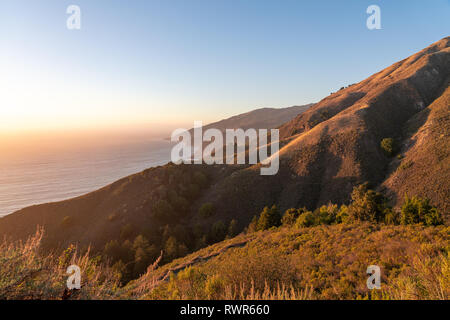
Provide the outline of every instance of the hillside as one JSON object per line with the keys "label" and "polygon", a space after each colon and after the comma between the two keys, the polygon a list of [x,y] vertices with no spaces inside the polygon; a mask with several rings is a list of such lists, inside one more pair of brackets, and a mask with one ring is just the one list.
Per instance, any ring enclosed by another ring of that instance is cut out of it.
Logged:
{"label": "hillside", "polygon": [[[398,226],[388,226],[381,224],[358,223],[304,228],[287,226],[243,234],[208,247],[158,268],[158,260],[140,277],[124,286],[119,284],[120,272],[103,264],[88,254],[81,254],[73,246],[60,255],[44,255],[40,249],[41,230],[26,243],[11,244],[3,242],[0,246],[0,299],[228,299],[274,299],[278,300],[333,299],[417,299],[449,300],[450,294],[449,226],[427,227],[418,225]],[[81,291],[65,291],[66,264],[74,264],[92,272],[83,274]],[[366,270],[368,265],[378,265],[381,269],[381,290],[369,291],[365,285],[368,277]]]}
{"label": "hillside", "polygon": [[[339,205],[349,203],[353,188],[365,182],[391,196],[393,206],[402,203],[405,191],[410,196],[429,197],[448,220],[450,195],[448,187],[449,167],[449,116],[448,91],[450,75],[450,36],[358,83],[332,94],[281,126],[280,170],[275,176],[260,176],[259,166],[217,165],[167,165],[150,169],[122,179],[99,190],[71,200],[29,207],[0,219],[0,235],[15,239],[25,239],[34,233],[38,224],[46,229],[42,244],[45,249],[65,248],[73,242],[84,248],[91,245],[93,250],[112,258],[114,263],[132,265],[127,272],[127,280],[136,278],[158,257],[161,250],[165,251],[162,264],[233,236],[248,226],[253,216],[260,213],[265,206],[277,205],[282,213],[291,208],[317,209],[330,202]],[[385,138],[391,138],[399,148],[388,153],[380,145]]]}
{"label": "hillside", "polygon": [[[219,243],[154,270],[125,287],[126,294],[143,299],[298,299],[356,299],[360,298],[385,299],[450,299],[448,244],[450,240],[448,227],[398,226],[377,225],[362,223],[307,228],[285,227],[241,235],[235,238]],[[381,290],[374,295],[367,288],[366,281],[368,277],[366,270],[369,265],[378,265],[381,269]],[[150,286],[154,290],[141,290]],[[155,286],[154,279],[161,279]]]}
{"label": "hillside", "polygon": [[[202,126],[204,131],[210,128],[220,129],[223,133],[227,129],[235,129],[240,128],[246,130],[250,128],[259,129],[269,129],[276,128],[291,120],[311,107],[314,104],[306,104],[308,105],[295,106],[284,108],[261,108],[257,109],[225,119]],[[193,134],[193,129],[188,130]]]}
{"label": "hillside", "polygon": [[[448,87],[450,74],[450,36],[433,44],[420,52],[389,67],[360,82],[327,97],[291,121],[280,127],[280,134],[283,146],[280,150],[280,169],[277,175],[265,177],[259,175],[258,166],[244,169],[228,177],[207,191],[203,197],[204,201],[210,201],[215,204],[221,219],[235,218],[246,222],[266,205],[276,204],[283,210],[293,207],[305,206],[312,209],[329,202],[338,203],[346,203],[353,186],[367,181],[373,187],[380,186],[390,175],[389,165],[392,160],[392,155],[386,155],[379,145],[384,138],[392,138],[400,145],[406,143],[424,124],[410,132],[403,129],[414,116],[421,112],[423,117],[429,117],[429,107],[435,101],[445,101],[444,90]],[[444,214],[448,214],[448,201],[450,197],[447,180],[449,172],[448,159],[445,155],[450,143],[447,135],[440,133],[440,143],[434,144],[439,150],[439,160],[437,152],[427,153],[430,159],[442,166],[441,174],[432,174],[435,183],[423,184],[420,194],[430,195],[439,189],[439,208]],[[444,104],[442,112],[447,115],[440,118],[440,127],[448,126],[448,105]],[[423,163],[424,169],[417,175],[426,175],[436,170]],[[396,198],[403,199],[403,194],[398,194]],[[420,191],[411,188],[411,192]]]}
{"label": "hillside", "polygon": [[444,93],[437,99],[431,103],[429,107],[421,111],[409,120],[404,127],[404,136],[409,137],[403,140],[400,149],[398,158],[394,158],[390,164],[388,178],[382,183],[382,189],[394,199],[394,203],[398,205],[403,199],[405,194],[419,195],[430,199],[441,208],[443,212],[450,212],[450,203],[449,199],[450,191],[450,140],[450,85],[448,85]]}

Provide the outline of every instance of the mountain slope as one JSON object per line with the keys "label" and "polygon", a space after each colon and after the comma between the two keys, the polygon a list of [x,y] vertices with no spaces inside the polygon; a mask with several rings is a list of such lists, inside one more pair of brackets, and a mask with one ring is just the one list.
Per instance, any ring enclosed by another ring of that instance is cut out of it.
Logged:
{"label": "mountain slope", "polygon": [[[246,299],[328,299],[356,299],[364,297],[391,299],[448,299],[450,295],[450,285],[447,280],[449,275],[448,262],[448,244],[449,240],[448,227],[425,227],[417,225],[401,226],[390,226],[361,223],[305,228],[285,227],[241,235],[200,250],[144,275],[124,288],[127,293],[136,298],[145,299]],[[381,291],[373,292],[367,288],[367,266],[375,264],[381,268]],[[154,287],[154,279],[160,280],[152,292],[149,288]]]}
{"label": "mountain slope", "polygon": [[[259,129],[269,129],[276,128],[304,112],[314,104],[306,104],[308,105],[295,106],[284,108],[261,108],[257,109],[209,124],[203,126],[203,131],[211,128],[220,129],[223,133],[227,129],[235,129],[240,128],[245,130],[250,128]],[[188,130],[193,134],[193,129]]]}
{"label": "mountain slope", "polygon": [[[284,145],[280,150],[280,169],[278,175],[265,177],[259,175],[258,165],[242,170],[225,179],[208,191],[204,199],[212,199],[219,208],[222,220],[231,217],[247,221],[265,205],[278,204],[282,211],[288,208],[305,206],[312,209],[329,202],[342,203],[347,201],[354,185],[367,181],[373,186],[378,186],[386,177],[391,158],[385,155],[379,144],[383,138],[393,137],[397,142],[405,139],[403,128],[409,119],[419,112],[425,109],[443,93],[449,82],[450,70],[450,36],[435,43],[416,54],[395,64],[359,83],[351,86],[327,97],[291,121],[280,127],[280,135]],[[442,189],[444,194],[440,195],[439,208],[445,215],[449,196],[448,189]],[[443,184],[447,183],[444,177],[450,172],[447,166],[443,175],[435,177]],[[423,185],[430,195],[435,189],[435,185]],[[448,149],[448,143],[444,143],[439,147]]]}
{"label": "mountain slope", "polygon": [[449,213],[450,209],[449,196],[450,192],[450,85],[448,83],[445,92],[428,107],[410,119],[406,124],[404,129],[406,138],[402,143],[400,159],[394,159],[390,166],[392,173],[382,185],[388,195],[394,199],[394,204],[399,205],[406,194],[427,197],[444,212]]}

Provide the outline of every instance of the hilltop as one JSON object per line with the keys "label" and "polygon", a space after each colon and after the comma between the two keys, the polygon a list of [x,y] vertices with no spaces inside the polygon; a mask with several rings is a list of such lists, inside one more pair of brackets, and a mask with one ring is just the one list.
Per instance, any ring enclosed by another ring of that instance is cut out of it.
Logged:
{"label": "hilltop", "polygon": [[[202,126],[204,131],[210,128],[218,129],[223,132],[227,129],[235,129],[240,128],[246,130],[250,128],[257,129],[270,129],[277,128],[283,124],[309,109],[314,104],[306,104],[308,105],[295,106],[284,108],[260,108],[225,119]],[[193,129],[190,129],[191,134],[193,134]]]}

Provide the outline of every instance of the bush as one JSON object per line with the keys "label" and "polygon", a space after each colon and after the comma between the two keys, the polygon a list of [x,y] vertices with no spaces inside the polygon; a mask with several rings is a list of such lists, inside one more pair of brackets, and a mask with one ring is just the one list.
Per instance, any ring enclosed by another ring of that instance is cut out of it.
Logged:
{"label": "bush", "polygon": [[349,221],[348,206],[342,204],[336,216],[336,223],[346,223]]}
{"label": "bush", "polygon": [[238,234],[238,230],[237,221],[236,219],[232,219],[230,222],[228,229],[227,236],[227,238],[232,238]]}
{"label": "bush", "polygon": [[212,227],[210,233],[209,239],[211,243],[222,241],[225,237],[227,233],[227,228],[224,223],[220,220],[216,222],[215,222]]}
{"label": "bush", "polygon": [[443,224],[443,220],[442,217],[438,211],[437,208],[432,206],[429,199],[422,199],[415,196],[409,199],[407,195],[405,197],[405,201],[401,209],[400,218],[401,224],[408,224],[421,223],[427,226],[433,226]]}
{"label": "bush", "polygon": [[5,240],[0,243],[0,300],[23,300],[54,300],[62,298],[66,288],[67,274],[67,267],[71,265],[78,265],[82,271],[82,289],[69,293],[70,299],[92,300],[118,298],[119,275],[112,269],[95,258],[90,256],[88,251],[82,255],[75,245],[71,245],[59,255],[55,253],[45,253],[42,246],[43,229],[39,228],[36,233],[25,241],[11,242]]}
{"label": "bush", "polygon": [[384,153],[388,156],[393,156],[396,150],[395,145],[394,139],[392,138],[384,138],[381,142],[381,144],[380,145]]}
{"label": "bush", "polygon": [[258,217],[256,214],[252,219],[249,225],[248,226],[246,231],[247,233],[256,232],[258,227]]}
{"label": "bush", "polygon": [[266,230],[272,227],[277,227],[281,225],[281,216],[276,206],[274,204],[270,209],[266,206],[263,210],[258,220],[257,230]]}
{"label": "bush", "polygon": [[316,224],[326,224],[328,225],[336,222],[336,218],[339,210],[338,206],[330,203],[326,206],[324,205],[322,206],[318,209],[317,218]]}
{"label": "bush", "polygon": [[307,211],[307,212],[302,213],[298,218],[295,223],[296,227],[310,227],[315,225],[316,223],[315,215],[311,211]]}
{"label": "bush", "polygon": [[295,209],[297,208],[291,208],[287,210],[286,210],[282,218],[281,222],[283,226],[290,226],[294,225],[296,221],[301,214],[308,211],[307,210],[306,208]]}
{"label": "bush", "polygon": [[205,286],[205,293],[208,299],[212,299],[215,300],[220,298],[223,294],[225,288],[225,284],[223,279],[218,275],[214,275],[212,276],[207,278]]}
{"label": "bush", "polygon": [[387,205],[387,199],[381,194],[372,190],[367,188],[367,184],[362,184],[354,188],[351,195],[352,201],[348,208],[349,222],[358,221],[380,222],[384,221],[385,215],[392,211]]}

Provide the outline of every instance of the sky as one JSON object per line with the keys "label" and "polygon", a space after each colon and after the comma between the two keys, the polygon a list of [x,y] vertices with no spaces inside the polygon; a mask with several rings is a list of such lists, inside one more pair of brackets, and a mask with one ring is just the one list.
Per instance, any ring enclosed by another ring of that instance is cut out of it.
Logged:
{"label": "sky", "polygon": [[[144,128],[191,127],[195,119],[207,123],[261,107],[286,107],[316,102],[343,86],[360,81],[374,73],[416,52],[450,34],[450,0],[327,1],[275,0],[94,0],[42,0],[38,1],[0,0],[0,133],[11,132],[98,130],[113,130],[119,128]],[[381,10],[381,30],[369,30],[366,26],[367,6],[377,4]],[[69,16],[65,11],[69,5],[78,5],[81,10],[81,30],[69,30],[65,24]]]}

